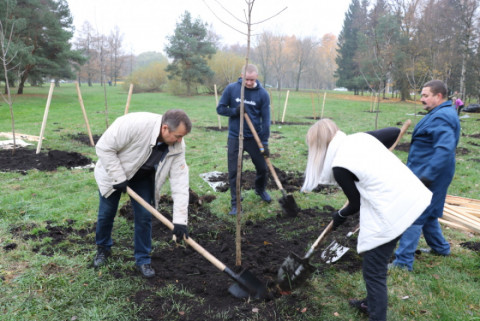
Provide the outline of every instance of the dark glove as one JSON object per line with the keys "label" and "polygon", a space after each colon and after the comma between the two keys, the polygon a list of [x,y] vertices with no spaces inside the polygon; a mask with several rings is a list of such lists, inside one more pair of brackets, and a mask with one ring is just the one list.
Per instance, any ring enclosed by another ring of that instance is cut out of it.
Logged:
{"label": "dark glove", "polygon": [[263,145],[264,149],[263,153],[264,157],[269,157],[270,155],[268,145],[264,145],[264,147]]}
{"label": "dark glove", "polygon": [[174,228],[172,234],[175,235],[176,239],[175,241],[178,242],[181,240],[183,240],[185,235],[185,239],[188,239],[188,234],[187,225],[179,224],[174,224]]}
{"label": "dark glove", "polygon": [[333,212],[332,217],[333,221],[333,225],[332,229],[335,230],[347,220],[346,216],[342,216],[339,209],[339,211],[337,211]]}
{"label": "dark glove", "polygon": [[232,116],[239,117],[240,115],[241,109],[240,107],[236,107],[234,112],[236,113]]}
{"label": "dark glove", "polygon": [[127,192],[128,180],[125,180],[125,181],[118,184],[113,185],[113,187],[114,189],[122,192],[122,193],[126,193]]}
{"label": "dark glove", "polygon": [[427,188],[431,188],[430,187],[432,183],[432,181],[427,178],[423,177],[419,179],[421,180],[421,181]]}

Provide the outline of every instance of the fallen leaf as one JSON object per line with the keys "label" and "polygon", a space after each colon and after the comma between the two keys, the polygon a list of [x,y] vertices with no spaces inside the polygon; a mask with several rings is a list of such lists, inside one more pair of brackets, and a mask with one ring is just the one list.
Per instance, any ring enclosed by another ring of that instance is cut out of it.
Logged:
{"label": "fallen leaf", "polygon": [[341,315],[337,312],[334,312],[334,316],[337,317]]}
{"label": "fallen leaf", "polygon": [[178,313],[183,316],[185,313],[184,311],[179,311]]}
{"label": "fallen leaf", "polygon": [[403,300],[409,299],[409,296],[403,296],[402,299]]}
{"label": "fallen leaf", "polygon": [[436,274],[433,274],[433,277],[438,280],[439,278],[440,280],[440,276]]}
{"label": "fallen leaf", "polygon": [[267,241],[264,241],[264,245],[271,245],[273,244]]}
{"label": "fallen leaf", "polygon": [[283,295],[291,295],[292,292],[290,291],[280,291],[280,294]]}
{"label": "fallen leaf", "polygon": [[73,316],[71,319],[71,321],[74,321],[78,319],[78,317],[77,316]]}
{"label": "fallen leaf", "polygon": [[304,313],[307,311],[307,308],[305,307],[299,312]]}
{"label": "fallen leaf", "polygon": [[259,311],[259,309],[257,308],[253,308],[252,311],[254,313],[258,313]]}

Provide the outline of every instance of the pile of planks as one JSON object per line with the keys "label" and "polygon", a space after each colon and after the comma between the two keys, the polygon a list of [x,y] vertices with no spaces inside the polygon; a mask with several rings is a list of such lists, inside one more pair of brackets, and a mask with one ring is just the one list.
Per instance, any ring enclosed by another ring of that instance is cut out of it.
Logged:
{"label": "pile of planks", "polygon": [[444,207],[443,217],[439,219],[439,222],[452,228],[474,233],[480,233],[480,200],[465,198],[457,196],[447,195]]}

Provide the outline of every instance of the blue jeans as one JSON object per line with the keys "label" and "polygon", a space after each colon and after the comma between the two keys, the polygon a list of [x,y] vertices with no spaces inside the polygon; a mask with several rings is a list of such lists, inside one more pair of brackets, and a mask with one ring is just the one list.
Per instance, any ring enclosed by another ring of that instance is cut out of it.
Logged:
{"label": "blue jeans", "polygon": [[407,268],[409,271],[413,270],[414,255],[422,232],[427,243],[431,248],[435,252],[442,255],[450,255],[450,246],[443,236],[441,228],[437,217],[428,217],[423,225],[419,225],[415,224],[409,227],[403,234],[400,239],[399,245],[395,253],[395,259],[392,264],[399,267]]}
{"label": "blue jeans", "polygon": [[[250,156],[254,165],[256,170],[255,187],[255,191],[259,192],[263,192],[266,188],[268,176],[268,168],[265,159],[258,146],[257,142],[253,139],[245,139],[243,142],[243,148]],[[236,205],[236,190],[237,168],[239,148],[239,143],[238,138],[228,138],[228,173],[230,188],[232,208]]]}
{"label": "blue jeans", "polygon": [[[150,255],[151,249],[151,227],[152,215],[143,206],[131,198],[131,201],[134,213],[134,254],[136,265],[151,264],[151,259]],[[97,246],[104,247],[108,249],[112,248],[113,242],[111,235],[113,224],[121,195],[121,191],[116,191],[107,198],[103,197],[99,192],[99,198],[100,198],[96,230],[96,242]],[[153,204],[154,198],[154,176],[148,176],[143,178],[135,180],[131,180],[128,185],[133,190],[149,204]]]}

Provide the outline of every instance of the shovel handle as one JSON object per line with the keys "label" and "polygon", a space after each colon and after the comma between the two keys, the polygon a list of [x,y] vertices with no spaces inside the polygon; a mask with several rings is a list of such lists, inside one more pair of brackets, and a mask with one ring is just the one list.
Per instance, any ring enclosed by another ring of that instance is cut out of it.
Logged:
{"label": "shovel handle", "polygon": [[321,234],[312,245],[306,254],[305,253],[304,259],[308,259],[313,253],[316,248],[317,248],[319,244],[323,239],[327,233],[328,233],[332,230],[333,226],[333,219],[327,226]]}
{"label": "shovel handle", "polygon": [[[129,187],[127,187],[127,192],[129,195],[131,197],[140,204],[146,209],[154,216],[158,219],[171,230],[173,230],[175,225],[171,222],[152,206],[148,203],[141,197]],[[228,267],[216,258],[190,237],[183,240],[188,244],[206,259],[210,262],[222,272]]]}
{"label": "shovel handle", "polygon": [[[253,135],[255,140],[257,143],[259,147],[260,151],[264,152],[264,147],[252,123],[250,118],[247,113],[244,113],[244,117],[249,127],[249,128]],[[269,158],[270,157],[264,156],[265,160],[278,187],[282,192],[283,196],[286,196],[286,193],[281,183],[271,162]]]}
{"label": "shovel handle", "polygon": [[409,119],[407,119],[404,123],[400,130],[400,132],[396,140],[393,145],[388,149],[391,151],[393,151],[403,136],[404,135],[411,124],[411,120]]}

